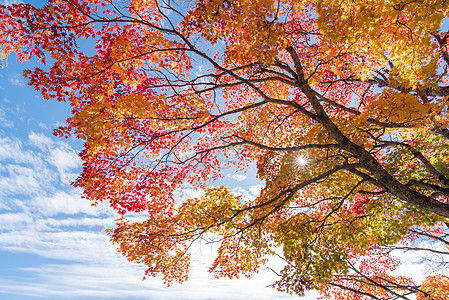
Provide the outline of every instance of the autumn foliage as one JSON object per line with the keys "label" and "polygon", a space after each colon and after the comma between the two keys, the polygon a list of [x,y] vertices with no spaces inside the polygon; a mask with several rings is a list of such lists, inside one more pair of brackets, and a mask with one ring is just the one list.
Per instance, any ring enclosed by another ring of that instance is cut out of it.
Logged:
{"label": "autumn foliage", "polygon": [[[73,185],[84,189],[84,196],[94,202],[106,201],[123,216],[110,234],[120,251],[131,260],[147,266],[146,275],[162,274],[165,282],[188,280],[191,244],[204,238],[218,242],[217,257],[209,269],[218,277],[250,276],[269,263],[270,255],[284,258],[285,264],[273,286],[282,291],[302,295],[305,290],[317,289],[325,299],[409,299],[415,294],[419,299],[448,300],[449,208],[448,28],[449,4],[443,0],[394,1],[268,0],[201,0],[194,2],[143,0],[112,1],[100,0],[50,0],[40,8],[26,3],[0,7],[0,53],[14,52],[21,61],[36,57],[45,66],[24,72],[25,76],[44,98],[70,102],[73,112],[66,125],[55,130],[55,135],[76,137],[86,142],[80,157],[84,160],[83,172]],[[264,185],[256,199],[249,199],[217,185],[225,170],[243,171],[254,167]],[[409,253],[424,253],[432,270],[422,282],[415,282],[410,274],[397,274],[402,251]],[[187,186],[202,191],[202,196],[181,201],[173,196]],[[143,221],[132,221],[127,215],[136,212],[147,218]]]}

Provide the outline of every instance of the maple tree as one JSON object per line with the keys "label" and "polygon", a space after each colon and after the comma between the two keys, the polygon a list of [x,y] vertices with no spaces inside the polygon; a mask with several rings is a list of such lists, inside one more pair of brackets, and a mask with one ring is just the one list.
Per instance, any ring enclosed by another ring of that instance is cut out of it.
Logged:
{"label": "maple tree", "polygon": [[[85,197],[95,202],[106,201],[123,216],[110,232],[112,240],[130,260],[147,265],[147,276],[161,274],[167,283],[187,280],[191,244],[206,237],[219,243],[216,259],[209,270],[219,277],[252,276],[275,254],[286,262],[273,286],[282,291],[301,295],[308,289],[317,289],[325,299],[407,299],[415,293],[419,299],[448,299],[449,279],[445,274],[449,252],[449,192],[448,45],[449,33],[443,28],[449,8],[444,0],[394,1],[264,0],[203,0],[179,3],[171,1],[141,0],[114,1],[96,0],[49,0],[43,8],[21,3],[0,7],[0,41],[2,54],[14,52],[20,60],[36,58],[49,67],[26,71],[25,76],[44,98],[70,102],[73,112],[66,125],[55,130],[58,136],[73,135],[84,140],[83,172],[73,185],[83,188]],[[256,199],[247,199],[213,183],[227,169],[244,171],[254,164],[264,185]],[[436,267],[421,284],[395,271],[401,262],[394,254],[400,251],[429,252]],[[179,202],[174,201],[174,193],[188,185],[204,191],[203,196]],[[148,218],[144,221],[130,221],[128,213],[141,213]]]}

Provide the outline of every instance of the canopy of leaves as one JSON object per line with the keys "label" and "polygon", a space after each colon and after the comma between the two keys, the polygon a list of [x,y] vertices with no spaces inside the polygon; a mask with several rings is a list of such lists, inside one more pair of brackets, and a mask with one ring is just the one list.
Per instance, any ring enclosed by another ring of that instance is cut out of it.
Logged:
{"label": "canopy of leaves", "polygon": [[[192,242],[207,238],[219,243],[216,259],[209,269],[218,277],[252,276],[273,255],[281,256],[286,263],[273,286],[282,291],[301,295],[308,289],[318,289],[324,298],[353,299],[406,299],[415,293],[419,299],[447,299],[448,280],[443,273],[448,264],[449,168],[448,68],[449,64],[447,19],[449,6],[445,0],[392,1],[268,0],[206,0],[178,2],[159,0],[49,0],[43,8],[21,3],[0,7],[0,51],[7,55],[14,51],[22,61],[35,57],[46,67],[26,71],[27,80],[46,98],[70,102],[73,112],[66,125],[55,130],[55,136],[74,136],[86,142],[80,155],[84,162],[83,172],[73,184],[84,189],[84,196],[94,202],[106,201],[123,216],[110,234],[120,251],[131,260],[147,266],[147,276],[161,274],[167,283],[187,281]],[[225,187],[216,187],[213,180],[221,177],[225,169],[245,170],[255,164],[264,186],[254,200],[235,195]],[[399,250],[429,252],[437,266],[422,284],[394,272],[401,262],[392,254]],[[203,190],[204,196],[176,203],[173,195],[186,185]],[[147,221],[131,222],[128,213],[143,213]]]}

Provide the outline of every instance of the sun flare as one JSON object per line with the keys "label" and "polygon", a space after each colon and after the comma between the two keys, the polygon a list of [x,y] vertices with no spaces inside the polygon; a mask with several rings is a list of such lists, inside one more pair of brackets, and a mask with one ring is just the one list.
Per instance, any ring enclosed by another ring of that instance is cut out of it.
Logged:
{"label": "sun flare", "polygon": [[295,161],[296,165],[303,167],[304,166],[308,164],[308,163],[307,159],[303,156],[300,156],[296,157]]}

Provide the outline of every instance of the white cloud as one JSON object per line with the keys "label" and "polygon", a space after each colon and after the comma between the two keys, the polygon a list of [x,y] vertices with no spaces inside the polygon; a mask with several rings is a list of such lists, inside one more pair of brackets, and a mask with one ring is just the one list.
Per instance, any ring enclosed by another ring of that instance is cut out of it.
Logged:
{"label": "white cloud", "polygon": [[7,230],[15,230],[19,228],[25,227],[32,223],[32,219],[28,214],[22,213],[2,213],[4,214],[0,214],[0,231]]}
{"label": "white cloud", "polygon": [[39,127],[47,131],[49,130],[49,127],[45,124],[41,122],[39,122],[38,125]]}
{"label": "white cloud", "polygon": [[20,140],[7,137],[0,137],[0,161],[5,160],[11,160],[16,163],[34,163],[36,160],[36,155],[34,155],[30,152],[22,150],[23,146],[22,142]]}
{"label": "white cloud", "polygon": [[263,185],[252,185],[254,186],[250,186],[249,189],[250,193],[255,197],[259,196],[260,194],[261,189],[265,186]]}
{"label": "white cloud", "polygon": [[25,86],[25,82],[23,78],[20,74],[14,74],[16,75],[12,75],[8,76],[8,80],[10,84],[14,86],[18,86],[20,87]]}
{"label": "white cloud", "polygon": [[23,1],[19,0],[5,0],[3,1],[4,5],[9,6],[7,5],[16,4],[23,3]]}
{"label": "white cloud", "polygon": [[71,149],[60,148],[50,149],[48,161],[57,168],[62,182],[66,183],[70,183],[77,177],[76,174],[71,173],[67,171],[73,168],[77,168],[81,167],[82,163],[80,157]]}
{"label": "white cloud", "polygon": [[239,182],[243,181],[247,179],[247,176],[238,174],[228,174],[227,177],[230,178],[231,178]]}
{"label": "white cloud", "polygon": [[45,150],[53,146],[55,142],[49,137],[48,137],[41,133],[31,132],[28,136],[28,137],[30,144],[40,149],[41,150]]}
{"label": "white cloud", "polygon": [[37,227],[46,228],[50,229],[55,228],[63,229],[65,227],[78,227],[82,226],[87,227],[102,227],[104,228],[111,227],[117,217],[102,218],[86,217],[71,218],[59,219],[51,218],[45,219],[41,219],[36,222]]}
{"label": "white cloud", "polygon": [[0,249],[6,251],[35,254],[45,258],[52,259],[84,263],[98,262],[104,259],[107,261],[108,256],[105,256],[105,246],[109,244],[109,238],[101,231],[92,231],[82,230],[74,231],[74,227],[69,231],[48,231],[38,227],[34,227],[35,222],[26,226],[17,228],[16,230],[0,233]]}
{"label": "white cloud", "polygon": [[77,174],[70,172],[70,169],[79,168],[82,164],[81,160],[77,153],[65,142],[55,142],[50,138],[40,133],[33,132],[29,134],[28,138],[31,145],[36,147],[45,153],[47,157],[46,159],[49,163],[57,168],[61,181],[66,184],[70,184],[77,176]]}
{"label": "white cloud", "polygon": [[244,188],[240,187],[236,187],[232,189],[231,190],[232,194],[236,195],[237,196],[241,196],[246,200],[251,200],[255,198],[249,191]]}
{"label": "white cloud", "polygon": [[[20,271],[27,275],[17,280],[5,279],[0,281],[0,290],[5,293],[28,295],[43,297],[65,298],[70,290],[70,297],[78,298],[82,297],[121,298],[140,297],[144,299],[271,299],[292,299],[297,297],[280,294],[270,288],[262,288],[276,280],[273,274],[266,270],[252,279],[230,280],[224,279],[214,280],[212,275],[206,271],[213,257],[214,252],[211,247],[203,245],[197,247],[192,265],[189,282],[181,285],[176,284],[169,288],[163,285],[161,278],[152,278],[142,281],[144,267],[128,262],[116,252],[115,246],[110,243],[104,233],[99,231],[76,230],[72,231],[62,230],[63,225],[85,226],[72,219],[59,219],[43,220],[47,225],[52,223],[58,231],[43,230],[41,226],[35,226],[38,222],[33,223],[28,220],[21,226],[22,230],[13,230],[0,234],[0,249],[12,252],[31,253],[49,259],[54,259],[68,262],[62,264],[48,263],[34,267],[21,268]],[[23,215],[12,216],[8,219],[23,218]],[[103,220],[111,226],[112,218]],[[95,222],[93,218],[88,218],[88,223]]]}
{"label": "white cloud", "polygon": [[10,128],[14,127],[14,123],[11,121],[5,118],[6,114],[5,111],[0,108],[0,122],[1,126],[5,127]]}
{"label": "white cloud", "polygon": [[[396,275],[404,275],[412,278],[418,284],[425,280],[427,276],[435,273],[435,272],[449,276],[449,270],[444,264],[440,265],[439,260],[447,262],[447,257],[441,256],[437,254],[426,251],[412,251],[394,250],[391,255],[400,259],[401,263],[393,274]],[[443,251],[448,251],[443,243],[426,241],[420,240],[416,240],[415,243],[417,248],[425,249],[429,249]]]}
{"label": "white cloud", "polygon": [[[248,280],[233,281],[227,280],[215,280],[208,276],[191,278],[188,282],[182,285],[174,285],[168,288],[162,284],[160,280],[152,278],[142,281],[138,273],[144,271],[135,266],[122,263],[112,268],[99,264],[93,264],[87,267],[81,264],[71,264],[66,266],[56,265],[48,265],[38,268],[28,268],[23,270],[29,274],[22,284],[23,288],[17,289],[21,294],[63,298],[67,298],[67,291],[70,291],[70,297],[77,297],[126,298],[139,297],[146,299],[266,299],[296,299],[296,297],[277,293],[272,289],[258,286],[261,282]],[[0,282],[0,290],[8,292],[16,292],[17,282]],[[40,284],[33,283],[31,278],[36,278]]]}
{"label": "white cloud", "polygon": [[185,201],[189,199],[199,198],[203,196],[204,195],[204,191],[205,190],[192,188],[192,187],[185,186],[179,189],[178,189],[174,192],[173,196],[175,203],[179,205]]}
{"label": "white cloud", "polygon": [[97,208],[92,206],[90,201],[81,198],[80,194],[75,190],[70,193],[63,191],[56,191],[56,193],[50,196],[44,197],[39,196],[35,197],[30,205],[32,208],[36,209],[39,214],[45,216],[54,216],[58,214],[62,214],[73,215],[82,213],[95,216],[99,215],[101,211]]}
{"label": "white cloud", "polygon": [[24,167],[19,165],[9,164],[4,166],[2,170],[4,174],[0,179],[0,195],[10,195],[18,193],[25,195],[30,195],[40,190],[40,184],[37,180],[35,176],[35,170],[29,167]]}

